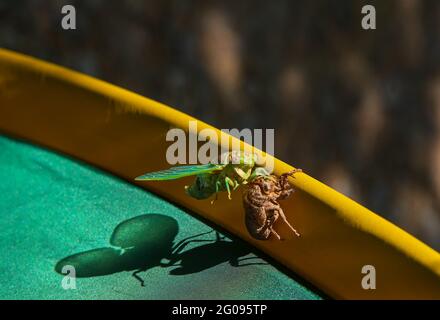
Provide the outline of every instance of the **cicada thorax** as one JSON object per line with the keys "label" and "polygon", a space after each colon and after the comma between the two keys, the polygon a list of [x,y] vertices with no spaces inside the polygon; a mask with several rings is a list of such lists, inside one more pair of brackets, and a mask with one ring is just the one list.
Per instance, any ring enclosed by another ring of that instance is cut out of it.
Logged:
{"label": "cicada thorax", "polygon": [[229,164],[225,166],[225,167],[222,171],[219,176],[219,179],[223,179],[228,178],[234,182],[236,184],[246,184],[252,172],[252,167],[245,166],[241,165]]}
{"label": "cicada thorax", "polygon": [[234,190],[240,186],[247,183],[254,167],[254,163],[246,161],[238,164],[232,163],[224,164],[221,170],[213,173],[203,174],[197,175],[194,183],[186,188],[187,193],[192,197],[196,199],[206,199],[219,192],[228,191],[228,196],[231,190]]}

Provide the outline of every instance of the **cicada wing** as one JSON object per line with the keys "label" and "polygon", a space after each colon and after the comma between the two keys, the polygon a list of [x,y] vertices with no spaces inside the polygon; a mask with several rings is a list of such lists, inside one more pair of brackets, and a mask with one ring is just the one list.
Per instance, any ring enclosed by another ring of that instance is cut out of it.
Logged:
{"label": "cicada wing", "polygon": [[211,173],[217,171],[222,170],[224,166],[222,165],[213,164],[209,163],[210,164],[198,165],[178,166],[165,170],[148,173],[138,177],[134,180],[141,181],[153,181],[168,180],[172,180],[195,175],[206,173]]}

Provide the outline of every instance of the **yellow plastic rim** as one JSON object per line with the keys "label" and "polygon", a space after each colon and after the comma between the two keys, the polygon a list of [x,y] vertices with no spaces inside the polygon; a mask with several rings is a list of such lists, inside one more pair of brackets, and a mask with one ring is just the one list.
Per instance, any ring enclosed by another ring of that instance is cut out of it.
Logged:
{"label": "yellow plastic rim", "polygon": [[[178,204],[188,208],[254,245],[298,274],[332,297],[346,299],[440,299],[440,254],[406,232],[355,202],[304,173],[300,173],[290,180],[297,190],[293,196],[281,203],[288,219],[301,234],[301,238],[294,238],[283,241],[259,241],[249,237],[244,224],[244,214],[240,196],[237,192],[230,201],[222,194],[213,206],[209,200],[201,201],[192,199],[184,193],[184,188],[191,180],[183,179],[170,182],[138,183],[143,186]],[[169,167],[165,158],[166,147],[170,144],[165,141],[166,132],[171,128],[188,128],[188,122],[196,119],[162,104],[88,76],[8,50],[0,49],[0,131],[36,143],[70,155],[113,173],[134,183],[133,179],[140,174]],[[361,284],[364,276],[361,272],[363,265],[373,265],[376,270],[376,290],[364,290]],[[292,170],[291,166],[275,158],[275,173],[279,174]],[[198,130],[213,127],[199,121]],[[280,225],[281,234],[289,233]]]}

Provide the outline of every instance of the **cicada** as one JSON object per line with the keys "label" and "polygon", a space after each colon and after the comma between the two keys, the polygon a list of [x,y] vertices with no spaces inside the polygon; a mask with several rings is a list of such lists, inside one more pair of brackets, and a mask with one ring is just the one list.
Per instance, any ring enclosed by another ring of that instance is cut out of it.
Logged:
{"label": "cicada", "polygon": [[185,187],[187,194],[196,199],[206,199],[221,192],[227,191],[229,200],[231,197],[231,192],[235,190],[241,185],[245,185],[257,177],[264,175],[268,176],[270,174],[263,168],[256,165],[257,159],[257,155],[239,151],[232,151],[221,155],[219,164],[213,163],[198,165],[188,165],[172,167],[166,170],[148,173],[136,178],[135,180],[142,181],[151,181],[172,180],[190,176],[196,176],[194,183]]}
{"label": "cicada", "polygon": [[245,224],[250,235],[256,239],[263,240],[269,239],[272,235],[281,240],[280,236],[274,229],[275,222],[280,218],[298,238],[300,235],[292,226],[288,221],[278,201],[285,199],[291,195],[294,191],[288,181],[288,176],[292,176],[297,172],[301,172],[301,169],[296,169],[278,176],[272,175],[258,177],[254,179],[247,185],[243,194],[243,204],[245,212]]}
{"label": "cicada", "polygon": [[190,176],[197,176],[192,184],[185,187],[186,193],[196,199],[207,199],[213,195],[217,196],[219,192],[227,191],[229,200],[231,197],[231,192],[244,185],[243,204],[245,212],[245,225],[250,235],[259,240],[268,240],[273,234],[278,240],[282,239],[274,229],[274,225],[279,217],[298,236],[300,235],[289,223],[278,201],[287,198],[294,191],[288,182],[287,177],[302,170],[298,169],[279,176],[272,175],[263,167],[257,166],[256,155],[238,151],[234,151],[222,155],[220,164],[211,163],[200,165],[178,166],[165,170],[145,174],[135,179],[141,181],[149,181],[172,180]]}

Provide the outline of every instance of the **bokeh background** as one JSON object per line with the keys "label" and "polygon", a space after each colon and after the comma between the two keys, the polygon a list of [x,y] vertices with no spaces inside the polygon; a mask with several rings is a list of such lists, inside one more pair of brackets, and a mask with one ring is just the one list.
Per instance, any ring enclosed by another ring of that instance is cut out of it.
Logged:
{"label": "bokeh background", "polygon": [[[296,166],[397,224],[440,251],[440,0],[382,0],[378,1],[284,0],[267,1],[251,0],[223,1],[147,0],[83,0],[57,1],[46,0],[20,1],[0,0],[0,46],[35,56],[97,77],[167,104],[220,128],[275,128],[275,156]],[[77,30],[64,31],[61,27],[61,7],[65,4],[75,5],[77,13]],[[377,12],[377,29],[366,31],[361,28],[361,7],[366,4],[375,5]]]}

